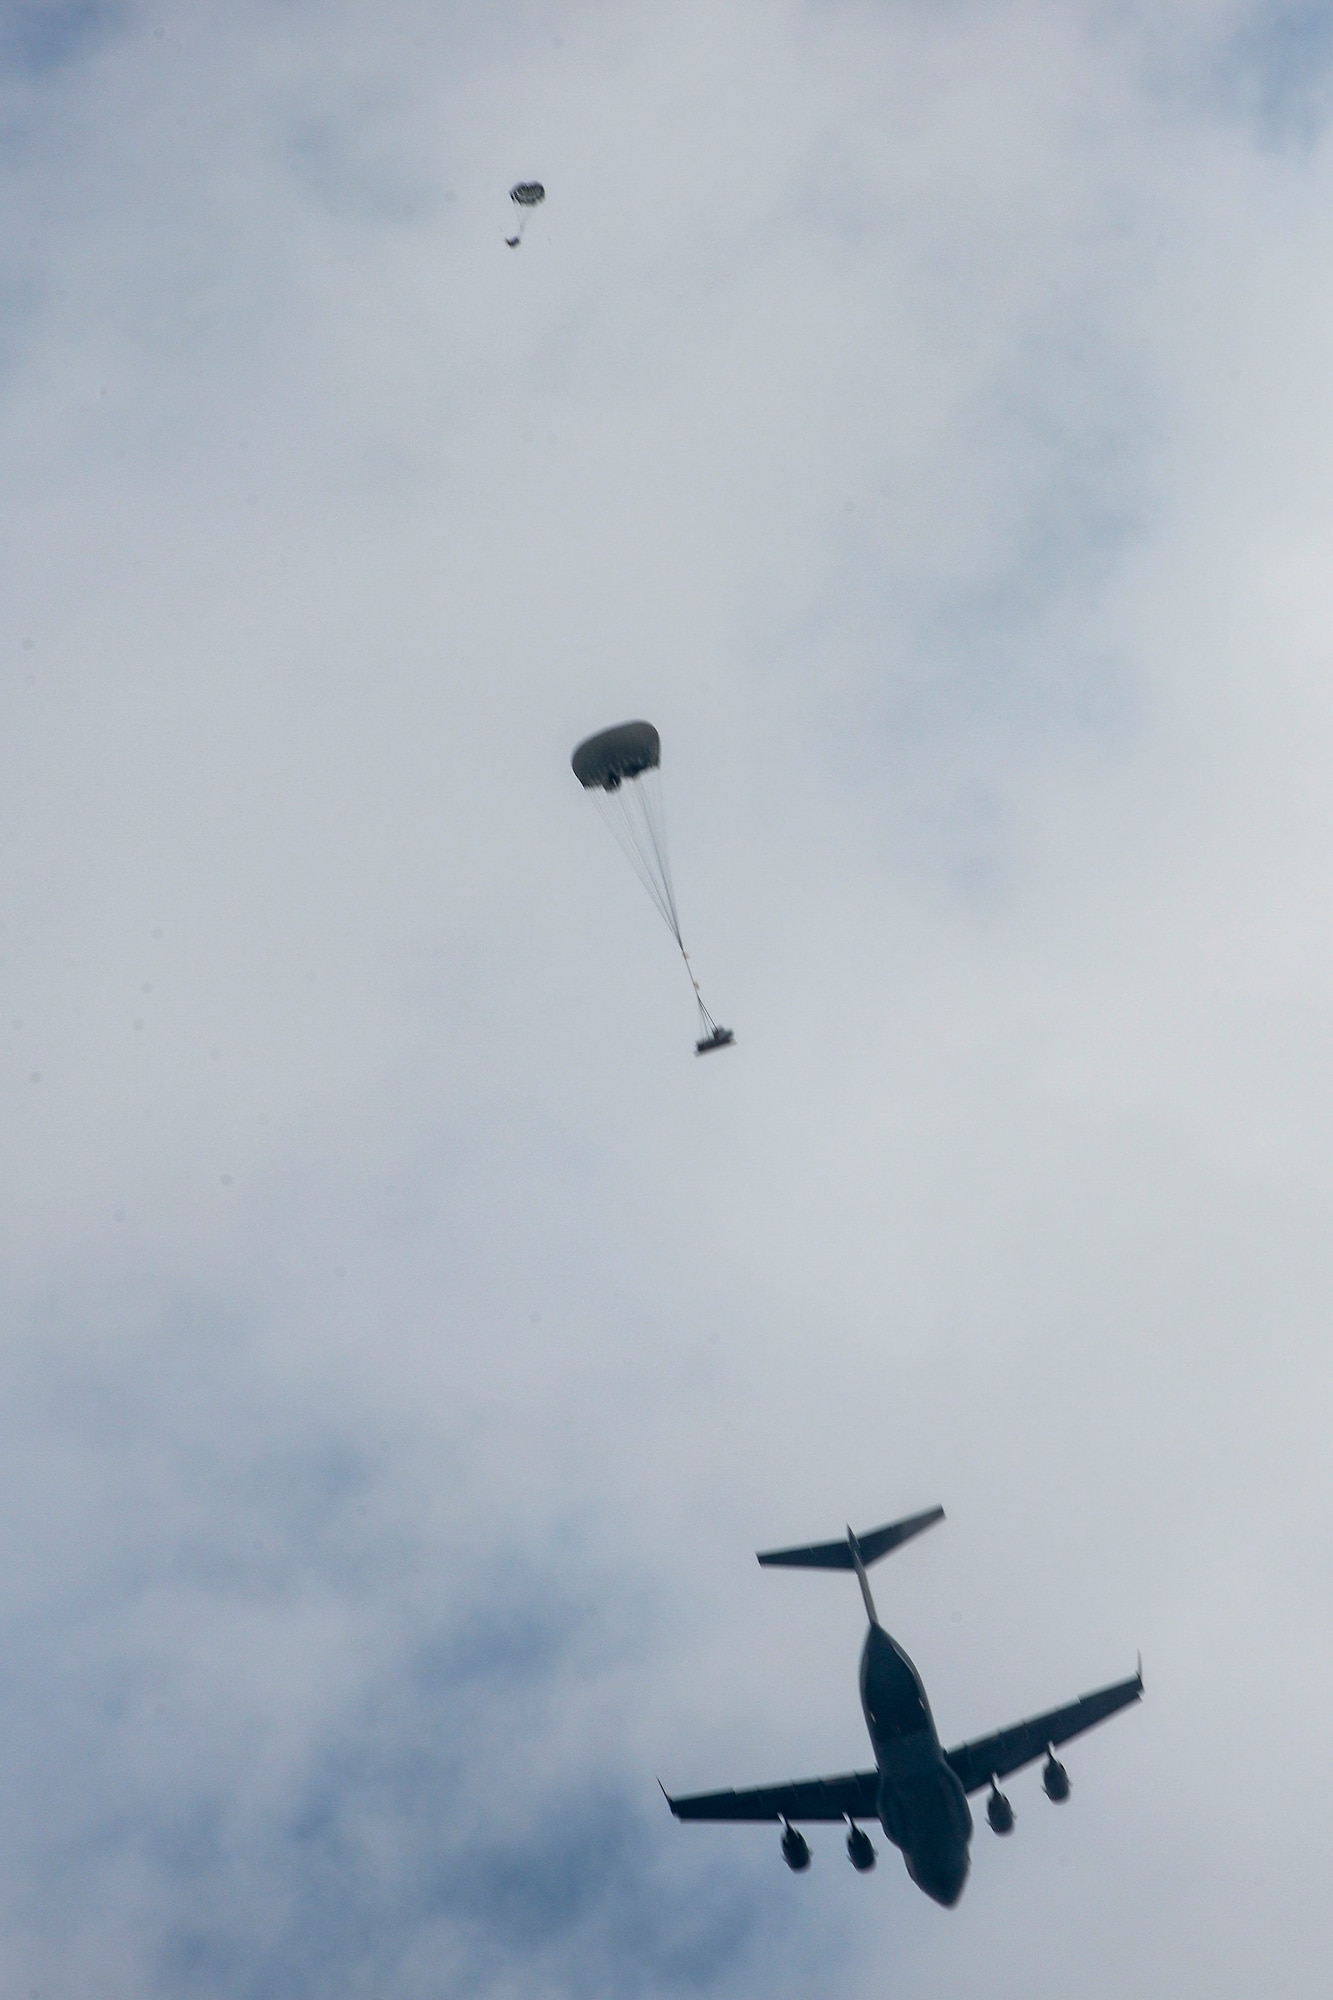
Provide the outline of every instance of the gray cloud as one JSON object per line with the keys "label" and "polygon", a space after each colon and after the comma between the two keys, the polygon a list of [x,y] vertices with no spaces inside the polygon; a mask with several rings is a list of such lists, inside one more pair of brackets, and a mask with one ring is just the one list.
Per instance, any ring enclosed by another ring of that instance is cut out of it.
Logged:
{"label": "gray cloud", "polygon": [[[9,1455],[10,1601],[6,1635],[6,1868],[12,1952],[58,1986],[97,1974],[105,1990],[234,1993],[493,1991],[524,1975],[556,1991],[732,1991],[777,1940],[755,1938],[764,1897],[742,1871],[715,1876],[669,1848],[650,1784],[623,1766],[614,1725],[575,1760],[560,1748],[561,1720],[618,1671],[639,1669],[656,1634],[639,1585],[570,1563],[587,1538],[539,1551],[482,1543],[441,1568],[397,1511],[392,1449],[289,1406],[257,1354],[180,1310],[159,1330],[131,1389],[121,1369],[72,1356],[53,1333],[23,1367],[11,1351],[6,1401],[15,1434],[35,1443]],[[60,1496],[34,1520],[35,1461]]]}
{"label": "gray cloud", "polygon": [[125,10],[104,0],[8,0],[0,14],[0,65],[28,78],[42,79],[87,56],[128,20]]}
{"label": "gray cloud", "polygon": [[1222,73],[1235,95],[1256,120],[1266,140],[1311,143],[1327,121],[1333,65],[1333,10],[1316,0],[1314,4],[1259,6],[1240,22],[1226,50]]}

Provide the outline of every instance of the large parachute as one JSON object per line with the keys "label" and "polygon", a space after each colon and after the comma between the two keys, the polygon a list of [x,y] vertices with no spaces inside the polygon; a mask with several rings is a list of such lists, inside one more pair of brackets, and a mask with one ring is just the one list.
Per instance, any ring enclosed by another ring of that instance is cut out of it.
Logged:
{"label": "large parachute", "polygon": [[530,213],[545,200],[545,188],[541,182],[518,182],[510,190],[510,200],[520,209],[520,220],[517,233],[505,239],[508,247],[516,247],[520,244]]}
{"label": "large parachute", "polygon": [[719,1026],[706,1008],[682,935],[669,863],[661,792],[659,732],[651,723],[636,719],[602,731],[579,743],[570,761],[579,783],[590,793],[674,937],[691,980],[703,1032],[696,1045],[696,1055],[727,1046],[734,1040],[733,1031]]}

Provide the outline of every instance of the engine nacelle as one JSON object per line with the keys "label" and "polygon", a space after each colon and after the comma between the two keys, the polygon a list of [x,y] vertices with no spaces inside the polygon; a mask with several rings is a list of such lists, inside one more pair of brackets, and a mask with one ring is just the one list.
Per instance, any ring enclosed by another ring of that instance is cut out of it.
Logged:
{"label": "engine nacelle", "polygon": [[1070,1791],[1070,1783],[1066,1769],[1052,1754],[1048,1754],[1048,1758],[1043,1770],[1043,1786],[1047,1796],[1053,1801],[1062,1802],[1068,1799]]}
{"label": "engine nacelle", "polygon": [[996,1834],[1007,1835],[1013,1831],[1015,1821],[1012,1807],[1007,1797],[1000,1793],[992,1780],[992,1789],[987,1802],[987,1817],[989,1825]]}
{"label": "engine nacelle", "polygon": [[784,1821],[784,1830],[781,1842],[781,1849],[786,1865],[795,1872],[801,1872],[809,1868],[811,1856],[808,1844],[800,1832]]}
{"label": "engine nacelle", "polygon": [[865,1872],[873,1869],[876,1863],[876,1851],[868,1835],[861,1829],[853,1824],[849,1829],[846,1843],[848,1856],[853,1867],[859,1872]]}

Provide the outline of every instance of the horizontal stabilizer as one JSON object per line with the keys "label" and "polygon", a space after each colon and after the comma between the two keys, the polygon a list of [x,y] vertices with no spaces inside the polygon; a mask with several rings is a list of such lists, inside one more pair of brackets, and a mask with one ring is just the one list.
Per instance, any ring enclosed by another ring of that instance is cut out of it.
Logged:
{"label": "horizontal stabilizer", "polygon": [[867,1566],[944,1517],[943,1507],[936,1507],[928,1511],[882,1527],[863,1535],[853,1536],[851,1530],[842,1540],[759,1553],[757,1559],[760,1565],[849,1570],[856,1568],[853,1545],[863,1567]]}

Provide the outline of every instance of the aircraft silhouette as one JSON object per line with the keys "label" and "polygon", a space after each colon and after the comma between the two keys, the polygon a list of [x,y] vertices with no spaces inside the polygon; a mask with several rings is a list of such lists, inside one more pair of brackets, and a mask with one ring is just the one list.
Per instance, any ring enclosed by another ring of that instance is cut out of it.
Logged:
{"label": "aircraft silhouette", "polygon": [[810,1848],[794,1822],[846,1821],[848,1857],[859,1872],[875,1866],[875,1848],[857,1821],[878,1819],[888,1839],[901,1850],[909,1876],[932,1899],[949,1908],[959,1901],[968,1875],[973,1822],[966,1795],[990,1786],[986,1818],[997,1835],[1013,1831],[1013,1809],[996,1781],[1044,1754],[1043,1785],[1050,1800],[1067,1800],[1070,1780],[1054,1749],[1142,1697],[1142,1673],[989,1736],[948,1751],[942,1749],[921,1680],[910,1658],[879,1623],[866,1575],[867,1566],[944,1517],[940,1506],[857,1537],[849,1527],[844,1540],[758,1554],[760,1565],[855,1570],[870,1623],[860,1663],[861,1702],[876,1761],[875,1770],[745,1790],[665,1798],[678,1820],[781,1821],[783,1859],[798,1873],[810,1865]]}

